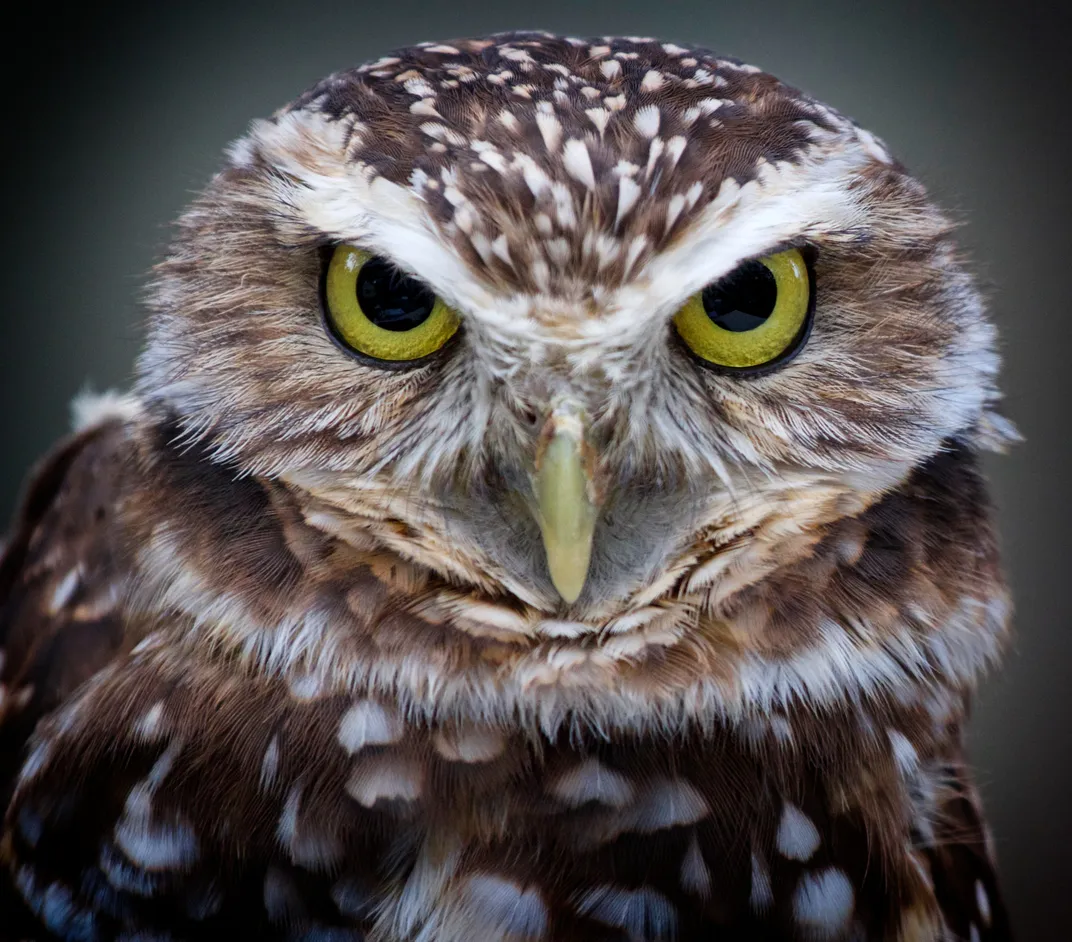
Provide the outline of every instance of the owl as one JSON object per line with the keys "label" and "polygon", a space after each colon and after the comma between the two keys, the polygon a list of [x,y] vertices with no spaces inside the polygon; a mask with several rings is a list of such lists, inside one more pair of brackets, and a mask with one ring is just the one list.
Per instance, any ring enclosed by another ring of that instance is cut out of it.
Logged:
{"label": "owl", "polygon": [[79,400],[77,430],[35,472],[0,569],[0,772],[4,939],[265,941],[283,942],[691,942],[695,940],[981,942],[1012,937],[962,739],[970,694],[1004,648],[1009,608],[979,455],[1016,437],[999,413],[994,333],[941,212],[881,141],[829,107],[738,60],[654,39],[512,34],[414,46],[324,80],[230,147],[224,167],[181,218],[169,253],[155,271],[134,392]]}

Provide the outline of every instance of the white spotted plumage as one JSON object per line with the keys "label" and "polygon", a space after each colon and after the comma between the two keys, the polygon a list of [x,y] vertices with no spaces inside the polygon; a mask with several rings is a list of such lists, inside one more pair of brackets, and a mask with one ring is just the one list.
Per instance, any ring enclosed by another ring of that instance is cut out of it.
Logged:
{"label": "white spotted plumage", "polygon": [[[394,942],[693,940],[718,935],[807,940],[1008,940],[1008,925],[961,739],[967,700],[1004,645],[1009,611],[978,455],[1015,437],[998,410],[994,334],[943,216],[874,134],[756,68],[694,48],[637,37],[585,40],[521,33],[415,46],[327,78],[229,148],[226,166],[186,214],[154,281],[135,394],[79,398],[75,436],[42,466],[5,556],[0,598],[0,732],[18,745],[0,775],[10,805],[0,855],[10,877],[0,886],[30,936],[42,926],[61,939],[214,938],[238,925],[249,938]],[[790,249],[808,269],[808,314],[793,356],[748,374],[703,365],[674,325],[687,299],[725,287],[752,262]],[[340,244],[356,246],[439,297],[459,326],[436,355],[387,368],[349,350],[326,310],[325,258]],[[549,442],[569,439],[593,515],[590,556],[575,598],[551,570],[542,492]]]}

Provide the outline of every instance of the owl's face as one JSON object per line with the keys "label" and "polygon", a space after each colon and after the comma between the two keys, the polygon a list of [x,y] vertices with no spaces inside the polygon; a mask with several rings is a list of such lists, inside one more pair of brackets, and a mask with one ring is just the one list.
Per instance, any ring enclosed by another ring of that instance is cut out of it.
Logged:
{"label": "owl's face", "polygon": [[957,265],[947,222],[877,140],[837,113],[749,66],[650,40],[581,41],[528,34],[418,47],[327,79],[232,147],[229,165],[183,219],[172,255],[158,270],[149,345],[140,368],[143,395],[239,470],[284,480],[307,496],[307,519],[352,543],[385,545],[451,582],[590,624],[673,594],[710,607],[735,579],[727,559],[754,580],[791,556],[825,524],[865,508],[953,438],[985,434],[996,393],[992,335],[970,281]]}

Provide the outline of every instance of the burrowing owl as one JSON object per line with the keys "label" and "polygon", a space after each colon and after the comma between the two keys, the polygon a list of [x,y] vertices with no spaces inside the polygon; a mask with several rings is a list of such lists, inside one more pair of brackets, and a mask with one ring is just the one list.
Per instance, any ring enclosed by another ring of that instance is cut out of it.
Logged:
{"label": "burrowing owl", "polygon": [[226,165],[184,216],[155,281],[135,395],[83,404],[81,428],[37,472],[3,561],[2,720],[8,932],[21,907],[25,934],[73,939],[464,940],[1007,940],[986,830],[961,750],[967,696],[1002,647],[1008,611],[978,454],[1014,434],[996,412],[994,334],[951,240],[951,225],[880,141],[832,109],[742,62],[647,38],[580,40],[527,33],[414,47],[326,79],[231,147]]}

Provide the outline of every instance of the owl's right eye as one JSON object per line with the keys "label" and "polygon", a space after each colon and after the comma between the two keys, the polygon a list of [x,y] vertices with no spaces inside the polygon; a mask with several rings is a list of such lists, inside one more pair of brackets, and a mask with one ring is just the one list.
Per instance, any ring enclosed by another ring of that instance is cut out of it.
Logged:
{"label": "owl's right eye", "polygon": [[336,247],[328,264],[325,287],[326,317],[330,328],[338,340],[353,351],[376,360],[398,363],[420,360],[442,348],[456,332],[460,322],[457,313],[417,279],[400,271],[388,261],[345,243]]}

